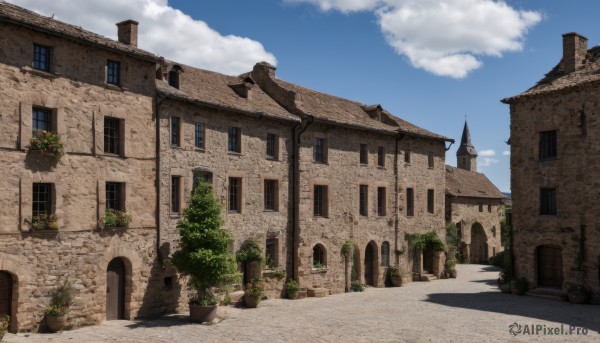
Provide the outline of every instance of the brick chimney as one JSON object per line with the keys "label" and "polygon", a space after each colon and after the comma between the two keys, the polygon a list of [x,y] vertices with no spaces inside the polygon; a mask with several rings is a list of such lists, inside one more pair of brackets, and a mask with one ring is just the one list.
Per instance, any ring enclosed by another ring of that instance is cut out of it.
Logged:
{"label": "brick chimney", "polygon": [[563,71],[568,74],[580,69],[586,56],[588,48],[588,39],[585,37],[574,32],[562,34],[563,40],[563,62],[562,60]]}
{"label": "brick chimney", "polygon": [[116,24],[118,28],[118,40],[119,42],[137,47],[138,45],[138,27],[139,23],[131,19],[120,22]]}

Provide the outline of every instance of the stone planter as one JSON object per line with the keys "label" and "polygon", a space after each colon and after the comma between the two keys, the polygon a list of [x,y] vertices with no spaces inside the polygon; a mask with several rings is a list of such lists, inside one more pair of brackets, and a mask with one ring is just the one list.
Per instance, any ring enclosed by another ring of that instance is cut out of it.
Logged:
{"label": "stone planter", "polygon": [[53,332],[58,332],[62,330],[66,323],[67,319],[67,315],[57,316],[46,315],[46,323],[49,330]]}
{"label": "stone planter", "polygon": [[584,304],[588,303],[589,299],[589,296],[586,294],[578,294],[568,293],[568,296],[569,302],[576,304]]}
{"label": "stone planter", "polygon": [[260,297],[248,296],[244,296],[244,302],[247,308],[256,308],[258,305],[260,301]]}
{"label": "stone planter", "polygon": [[289,291],[287,295],[289,299],[294,300],[298,299],[298,292],[289,293]]}
{"label": "stone planter", "polygon": [[195,323],[210,322],[214,320],[216,316],[218,305],[207,306],[192,304],[189,305],[190,311],[190,321]]}
{"label": "stone planter", "polygon": [[404,278],[402,277],[391,277],[391,282],[394,288],[395,287],[402,287],[404,284]]}
{"label": "stone planter", "polygon": [[449,277],[450,278],[457,278],[457,273],[456,269],[452,269],[451,271],[450,269],[448,273]]}
{"label": "stone planter", "polygon": [[511,293],[511,287],[510,283],[505,283],[503,284],[499,284],[499,288],[502,293]]}

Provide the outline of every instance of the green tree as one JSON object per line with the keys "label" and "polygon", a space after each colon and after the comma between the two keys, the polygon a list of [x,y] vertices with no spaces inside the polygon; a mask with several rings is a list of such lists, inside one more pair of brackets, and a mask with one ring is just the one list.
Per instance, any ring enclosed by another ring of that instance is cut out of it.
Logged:
{"label": "green tree", "polygon": [[171,262],[182,276],[188,276],[188,285],[197,292],[196,297],[190,301],[204,305],[215,305],[218,301],[210,289],[221,286],[233,281],[236,275],[234,258],[229,248],[232,240],[229,232],[222,229],[223,221],[220,215],[221,207],[216,197],[212,192],[212,186],[203,179],[194,190],[192,194],[190,206],[183,211],[183,218],[178,225],[180,237],[180,248],[172,255]]}

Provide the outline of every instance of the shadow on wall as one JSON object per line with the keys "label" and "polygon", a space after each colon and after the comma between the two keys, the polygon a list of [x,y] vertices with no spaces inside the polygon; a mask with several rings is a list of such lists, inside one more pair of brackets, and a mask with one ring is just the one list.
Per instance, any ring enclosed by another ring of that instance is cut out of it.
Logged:
{"label": "shadow on wall", "polygon": [[[445,293],[431,294],[425,301],[451,307],[461,308],[519,316],[531,318],[531,320],[523,319],[506,318],[506,328],[515,321],[519,324],[524,325],[538,324],[535,319],[565,324],[565,330],[570,325],[586,328],[590,331],[589,335],[597,335],[591,331],[600,332],[600,321],[598,321],[599,307],[594,305],[576,305],[570,303],[502,293],[497,291],[474,293]],[[572,315],[577,312],[577,316]]]}

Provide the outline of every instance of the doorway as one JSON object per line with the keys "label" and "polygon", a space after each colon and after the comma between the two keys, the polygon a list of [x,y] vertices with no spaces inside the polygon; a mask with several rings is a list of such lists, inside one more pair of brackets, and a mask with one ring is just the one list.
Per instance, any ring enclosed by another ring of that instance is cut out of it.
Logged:
{"label": "doorway", "polygon": [[106,292],[106,320],[115,320],[124,319],[125,299],[125,279],[126,275],[125,270],[125,266],[121,258],[114,258],[108,265],[107,269]]}
{"label": "doorway", "polygon": [[563,279],[562,256],[562,250],[559,246],[545,245],[537,247],[538,285],[548,287],[562,288]]}

